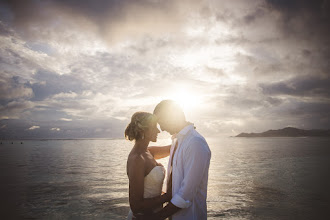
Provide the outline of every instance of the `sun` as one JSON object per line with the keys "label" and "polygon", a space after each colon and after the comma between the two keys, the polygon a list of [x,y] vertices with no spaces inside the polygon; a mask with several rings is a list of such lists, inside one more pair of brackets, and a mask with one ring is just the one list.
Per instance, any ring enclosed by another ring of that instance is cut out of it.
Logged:
{"label": "sun", "polygon": [[167,98],[173,100],[178,103],[186,114],[191,114],[195,112],[197,107],[201,104],[201,97],[190,90],[181,86],[176,86],[172,91],[172,93]]}
{"label": "sun", "polygon": [[191,108],[195,107],[196,103],[194,97],[190,94],[185,91],[186,90],[180,90],[182,91],[178,91],[178,92],[173,99],[185,110],[191,109]]}

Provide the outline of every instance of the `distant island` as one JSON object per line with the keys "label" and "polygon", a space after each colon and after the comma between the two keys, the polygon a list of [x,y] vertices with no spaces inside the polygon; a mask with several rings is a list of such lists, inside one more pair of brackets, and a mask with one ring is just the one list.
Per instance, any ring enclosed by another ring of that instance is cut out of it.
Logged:
{"label": "distant island", "polygon": [[330,137],[330,130],[321,130],[317,129],[313,130],[305,130],[292,127],[287,127],[282,129],[276,130],[270,130],[260,133],[241,133],[234,137]]}

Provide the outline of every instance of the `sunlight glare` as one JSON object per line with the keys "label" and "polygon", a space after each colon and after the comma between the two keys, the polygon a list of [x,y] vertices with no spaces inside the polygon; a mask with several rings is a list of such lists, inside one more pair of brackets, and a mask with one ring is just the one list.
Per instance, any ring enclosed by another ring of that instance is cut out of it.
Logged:
{"label": "sunlight glare", "polygon": [[[169,97],[169,99],[171,99],[175,101],[182,107],[183,111],[187,114],[191,114],[196,111],[196,108],[201,104],[201,100],[202,101],[200,96],[187,89],[183,88],[181,89],[174,89],[175,93],[174,91]],[[176,87],[179,88],[179,87],[180,86]]]}

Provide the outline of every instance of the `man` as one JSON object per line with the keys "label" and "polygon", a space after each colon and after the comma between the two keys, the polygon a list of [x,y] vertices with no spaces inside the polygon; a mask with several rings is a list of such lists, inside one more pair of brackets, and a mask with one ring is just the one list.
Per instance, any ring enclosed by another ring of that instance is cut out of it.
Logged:
{"label": "man", "polygon": [[206,204],[208,173],[211,155],[211,152],[207,143],[203,137],[196,131],[194,125],[186,121],[184,113],[177,103],[171,100],[164,100],[155,107],[154,112],[158,119],[158,123],[161,129],[168,132],[172,135],[173,142],[170,150],[169,165],[168,163],[167,193],[172,193],[172,200],[161,210],[149,218],[152,219],[164,219],[172,215],[172,220],[196,220],[207,219],[207,206]]}

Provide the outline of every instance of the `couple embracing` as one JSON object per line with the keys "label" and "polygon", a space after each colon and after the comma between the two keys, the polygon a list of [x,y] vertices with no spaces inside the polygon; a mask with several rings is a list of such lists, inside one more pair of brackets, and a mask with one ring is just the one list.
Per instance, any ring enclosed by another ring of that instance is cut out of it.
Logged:
{"label": "couple embracing", "polygon": [[[145,112],[138,112],[133,115],[130,122],[125,131],[125,138],[136,141],[128,157],[127,164],[127,173],[129,180],[129,201],[131,209],[127,219],[150,219],[154,220],[167,218],[175,220],[198,220],[207,218],[207,209],[206,204],[208,173],[211,155],[210,150],[206,141],[195,129],[194,125],[186,120],[184,113],[177,103],[171,100],[164,100],[155,107],[153,114]],[[159,131],[157,127],[157,122],[162,130],[166,131],[172,135],[172,144],[167,146],[152,147],[148,147],[150,141],[156,142]],[[165,175],[165,168],[155,160],[169,156],[166,185],[166,193],[161,192]]]}

